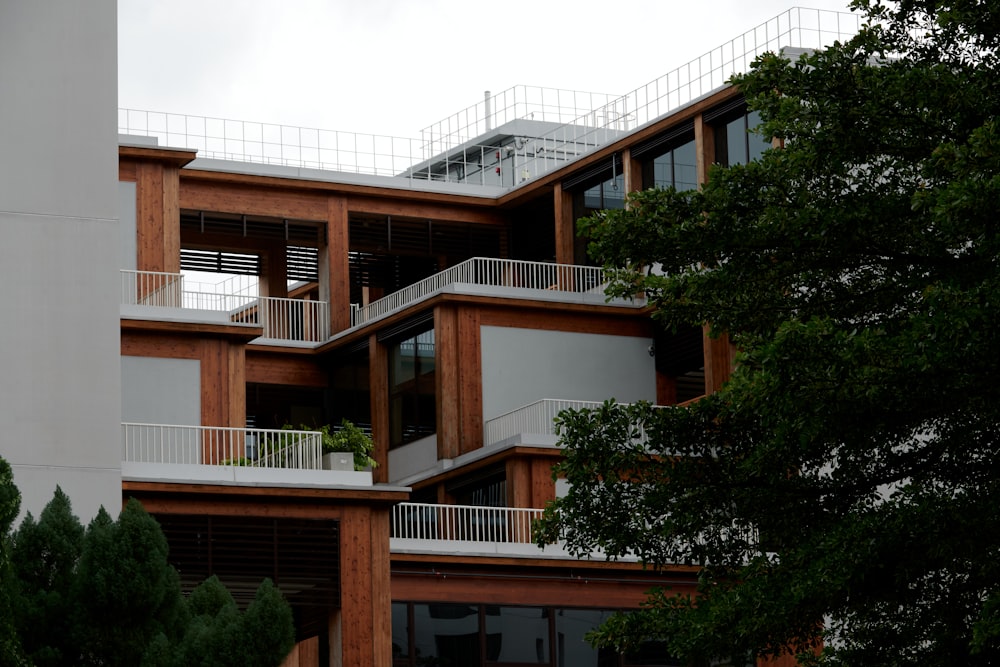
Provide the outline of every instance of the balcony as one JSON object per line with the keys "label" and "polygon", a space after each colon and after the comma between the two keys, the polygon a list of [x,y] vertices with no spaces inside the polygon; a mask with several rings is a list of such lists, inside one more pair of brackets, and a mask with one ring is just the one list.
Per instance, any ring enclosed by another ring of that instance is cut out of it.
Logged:
{"label": "balcony", "polygon": [[255,342],[273,342],[289,344],[317,344],[329,340],[329,304],[323,301],[261,296],[243,291],[213,291],[189,288],[201,286],[197,283],[186,283],[184,274],[128,270],[121,270],[121,297],[122,313],[148,316],[154,318],[171,316],[208,321],[259,326],[263,328],[263,336]]}
{"label": "balcony", "polygon": [[[394,553],[430,553],[454,555],[467,554],[579,560],[569,554],[560,543],[539,548],[532,540],[532,523],[541,517],[543,509],[428,504],[403,502],[393,506],[390,518],[390,550]],[[601,553],[593,553],[591,558],[605,560]],[[634,563],[635,559],[630,556],[618,560]]]}
{"label": "balcony", "polygon": [[314,486],[371,486],[372,480],[371,472],[324,470],[321,433],[308,431],[123,423],[121,432],[123,477],[190,483]]}
{"label": "balcony", "polygon": [[469,259],[362,307],[352,309],[352,326],[356,327],[373,322],[441,293],[459,293],[552,301],[640,307],[646,305],[644,300],[608,299],[603,292],[609,278],[604,268],[518,260],[475,257]]}

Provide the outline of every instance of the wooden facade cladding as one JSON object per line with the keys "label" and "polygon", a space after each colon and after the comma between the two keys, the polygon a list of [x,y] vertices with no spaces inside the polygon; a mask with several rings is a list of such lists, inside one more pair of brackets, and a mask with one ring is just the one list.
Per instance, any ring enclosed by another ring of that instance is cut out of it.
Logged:
{"label": "wooden facade cladding", "polygon": [[324,388],[328,385],[328,374],[319,364],[317,356],[309,350],[268,347],[249,346],[246,352],[246,379],[248,383]]}
{"label": "wooden facade cladding", "polygon": [[128,356],[185,359],[198,359],[200,368],[201,418],[203,426],[244,427],[246,423],[246,384],[245,341],[224,336],[193,335],[189,332],[175,332],[131,327],[132,322],[123,319],[121,338],[121,355]]}

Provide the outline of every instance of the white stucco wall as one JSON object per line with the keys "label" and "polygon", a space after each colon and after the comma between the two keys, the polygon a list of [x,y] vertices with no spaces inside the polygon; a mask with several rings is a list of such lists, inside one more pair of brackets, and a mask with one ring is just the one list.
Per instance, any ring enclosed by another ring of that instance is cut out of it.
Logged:
{"label": "white stucco wall", "polygon": [[621,402],[644,400],[656,401],[656,383],[654,361],[648,351],[653,342],[650,338],[489,326],[482,326],[481,333],[483,388],[483,419],[487,420],[524,405],[544,398],[597,401],[613,398]]}
{"label": "white stucco wall", "polygon": [[131,182],[118,182],[119,237],[120,241],[119,260],[119,268],[135,270],[137,265],[137,239],[136,216],[136,184]]}
{"label": "white stucco wall", "polygon": [[121,408],[122,422],[196,426],[201,424],[200,361],[195,359],[174,359],[130,356],[121,356]]}
{"label": "white stucco wall", "polygon": [[22,495],[22,510],[38,514],[58,484],[70,495],[76,513],[87,522],[102,504],[115,514],[121,502],[118,276],[119,258],[116,109],[117,105],[116,10],[115,0],[41,0],[0,3],[0,216],[0,423],[4,424],[0,452],[11,464]]}

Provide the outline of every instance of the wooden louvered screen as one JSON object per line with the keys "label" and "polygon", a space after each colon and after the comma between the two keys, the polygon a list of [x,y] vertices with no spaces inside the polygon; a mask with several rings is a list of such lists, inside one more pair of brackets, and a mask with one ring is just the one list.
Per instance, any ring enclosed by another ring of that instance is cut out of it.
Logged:
{"label": "wooden louvered screen", "polygon": [[252,601],[257,587],[264,578],[271,578],[292,606],[299,638],[314,636],[326,631],[330,612],[340,606],[340,576],[339,525],[337,521],[254,517],[182,515],[157,515],[170,548],[169,560],[179,572],[183,589],[186,594],[213,573],[229,588],[240,607],[244,607]]}

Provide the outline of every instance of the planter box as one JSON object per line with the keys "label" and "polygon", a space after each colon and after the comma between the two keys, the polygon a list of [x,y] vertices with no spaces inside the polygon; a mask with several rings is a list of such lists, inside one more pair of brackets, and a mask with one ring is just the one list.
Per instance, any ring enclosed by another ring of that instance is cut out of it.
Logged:
{"label": "planter box", "polygon": [[354,456],[352,453],[340,452],[332,452],[323,455],[323,470],[354,471]]}

